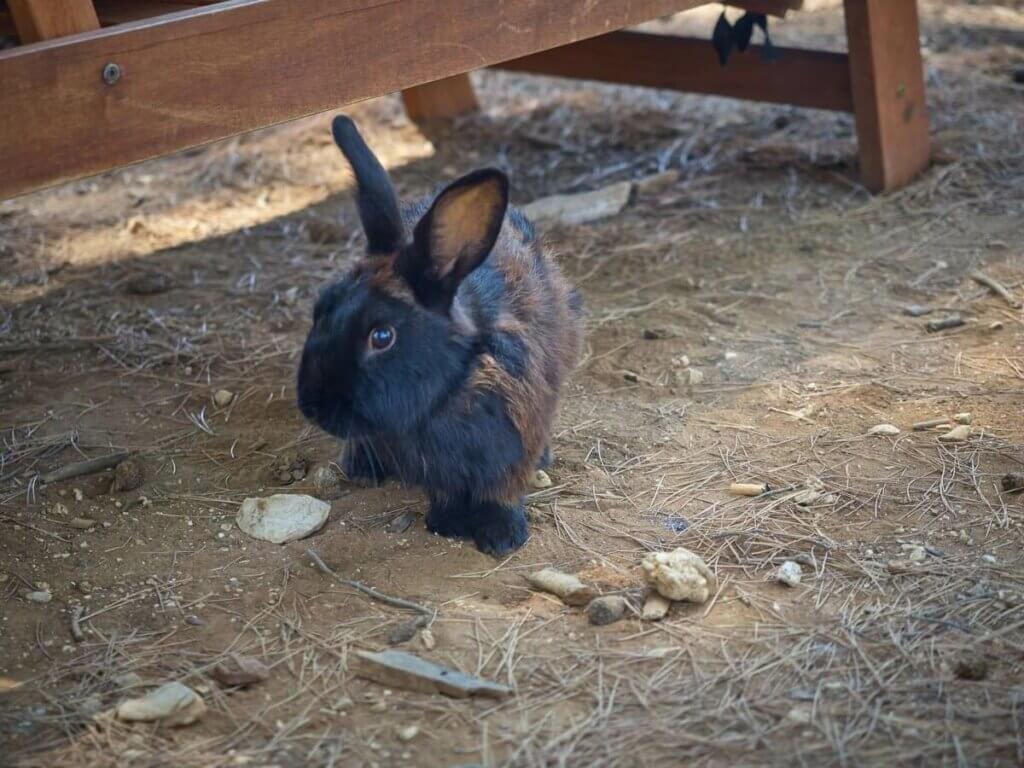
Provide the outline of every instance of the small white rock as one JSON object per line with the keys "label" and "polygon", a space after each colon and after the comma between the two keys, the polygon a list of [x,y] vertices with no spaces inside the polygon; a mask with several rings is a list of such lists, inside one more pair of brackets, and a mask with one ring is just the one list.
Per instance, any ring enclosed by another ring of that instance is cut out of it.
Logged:
{"label": "small white rock", "polygon": [[646,555],[641,563],[645,579],[659,594],[671,600],[704,603],[711,596],[715,583],[715,576],[700,556],[685,548],[678,548],[670,552],[654,552]]}
{"label": "small white rock", "polygon": [[28,601],[43,604],[49,603],[52,599],[52,593],[48,590],[39,590],[35,591],[30,591],[23,593],[23,597]]}
{"label": "small white rock", "polygon": [[431,630],[429,628],[421,630],[420,634],[420,641],[427,650],[433,650],[436,646],[436,640]]}
{"label": "small white rock", "polygon": [[901,429],[894,425],[886,423],[882,423],[874,426],[869,429],[868,434],[875,435],[895,436],[901,433]]}
{"label": "small white rock", "polygon": [[397,733],[399,740],[406,742],[411,741],[419,732],[419,726],[415,725],[409,725],[398,729]]}
{"label": "small white rock", "polygon": [[927,551],[922,545],[905,544],[901,546],[906,556],[906,559],[912,562],[923,562],[927,557]]}
{"label": "small white rock", "polygon": [[787,560],[780,565],[775,574],[776,581],[790,587],[797,587],[801,582],[802,574],[802,570],[800,565],[794,561]]}
{"label": "small white rock", "polygon": [[125,700],[116,709],[117,718],[124,721],[161,721],[165,724],[175,726],[188,725],[197,721],[205,712],[206,706],[202,698],[192,689],[178,682],[171,682],[163,685],[143,697]]}
{"label": "small white rock", "polygon": [[952,429],[948,432],[939,436],[939,440],[943,442],[963,442],[969,439],[971,435],[971,427],[965,423]]}
{"label": "small white rock", "polygon": [[697,386],[704,382],[704,372],[697,368],[688,368],[688,382],[690,386]]}
{"label": "small white rock", "polygon": [[304,538],[320,529],[327,520],[331,508],[328,503],[307,495],[289,494],[277,494],[263,498],[248,498],[244,500],[236,516],[236,523],[241,530],[251,537],[279,544]]}
{"label": "small white rock", "polygon": [[990,554],[982,554],[982,560],[989,564],[993,564],[997,563],[997,558]]}
{"label": "small white rock", "polygon": [[961,413],[955,414],[953,418],[956,423],[963,425],[971,425],[973,418],[971,412],[963,412]]}
{"label": "small white rock", "polygon": [[556,195],[538,199],[522,207],[522,211],[526,217],[535,223],[554,221],[564,224],[577,225],[618,214],[628,203],[633,189],[633,182],[623,181],[593,191],[576,194]]}
{"label": "small white rock", "polygon": [[226,389],[220,389],[214,394],[213,398],[215,405],[222,408],[230,405],[234,398],[234,393]]}
{"label": "small white rock", "polygon": [[552,486],[553,483],[549,475],[543,470],[537,469],[530,480],[530,485],[535,489],[544,489]]}

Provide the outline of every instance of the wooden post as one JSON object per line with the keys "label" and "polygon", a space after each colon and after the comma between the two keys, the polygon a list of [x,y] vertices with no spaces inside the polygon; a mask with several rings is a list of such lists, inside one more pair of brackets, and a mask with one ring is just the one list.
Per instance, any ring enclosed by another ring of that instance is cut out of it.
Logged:
{"label": "wooden post", "polygon": [[478,105],[473,88],[468,74],[462,74],[428,83],[402,91],[402,98],[408,117],[415,122],[433,119],[447,119],[478,110]]}
{"label": "wooden post", "polygon": [[99,29],[100,25],[92,0],[6,0],[21,43],[26,44],[82,32]]}
{"label": "wooden post", "polygon": [[923,69],[919,45],[919,28],[916,0],[844,0],[853,99],[863,184],[874,192],[892,190],[905,184],[927,167],[929,160],[929,140]]}

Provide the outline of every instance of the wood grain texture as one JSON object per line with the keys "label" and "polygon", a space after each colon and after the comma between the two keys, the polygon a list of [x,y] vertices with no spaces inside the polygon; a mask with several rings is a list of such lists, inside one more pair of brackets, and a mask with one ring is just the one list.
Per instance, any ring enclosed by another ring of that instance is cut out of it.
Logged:
{"label": "wood grain texture", "polygon": [[863,184],[873,191],[891,190],[906,184],[928,166],[930,154],[923,68],[919,45],[919,24],[915,0],[844,0],[852,86]]}
{"label": "wood grain texture", "polygon": [[7,0],[7,4],[21,43],[25,44],[98,29],[100,25],[92,0]]}
{"label": "wood grain texture", "polygon": [[[501,4],[479,0],[390,0],[230,0],[216,5],[112,27],[64,42],[57,40],[0,51],[0,197],[6,197],[380,95],[405,89],[703,4],[701,0],[504,0]],[[123,74],[114,86],[104,85],[100,74],[106,62],[117,62]]]}
{"label": "wood grain texture", "polygon": [[753,100],[852,112],[853,105],[847,56],[843,54],[784,48],[776,48],[780,55],[773,62],[762,59],[759,46],[752,46],[744,54],[734,52],[724,68],[708,40],[619,31],[496,65],[498,68],[521,72],[644,86],[679,91],[722,95]]}
{"label": "wood grain texture", "polygon": [[402,92],[403,103],[408,117],[415,122],[420,122],[433,119],[449,119],[478,110],[478,103],[468,74],[462,74],[407,89]]}

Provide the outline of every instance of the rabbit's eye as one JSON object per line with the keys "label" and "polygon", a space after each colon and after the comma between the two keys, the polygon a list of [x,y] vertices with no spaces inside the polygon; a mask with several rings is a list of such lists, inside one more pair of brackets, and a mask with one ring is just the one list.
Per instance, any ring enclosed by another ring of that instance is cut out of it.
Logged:
{"label": "rabbit's eye", "polygon": [[380,352],[388,349],[395,343],[395,331],[393,327],[389,326],[378,326],[371,330],[368,341],[370,348],[374,351]]}

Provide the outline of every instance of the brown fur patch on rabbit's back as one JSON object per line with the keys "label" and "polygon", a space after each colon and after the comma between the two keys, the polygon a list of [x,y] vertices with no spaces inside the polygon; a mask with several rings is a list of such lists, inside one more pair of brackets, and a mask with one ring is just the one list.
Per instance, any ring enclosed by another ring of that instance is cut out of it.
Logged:
{"label": "brown fur patch on rabbit's back", "polygon": [[505,302],[492,328],[517,341],[524,351],[525,363],[521,372],[509,372],[491,355],[483,355],[471,382],[471,389],[486,389],[496,392],[506,404],[508,415],[522,438],[524,459],[509,476],[508,490],[513,494],[524,490],[548,441],[551,428],[556,417],[561,388],[578,361],[581,349],[582,323],[574,290],[563,274],[552,253],[537,240],[530,225],[518,211],[511,210],[489,259],[490,264],[503,277],[506,289]]}

